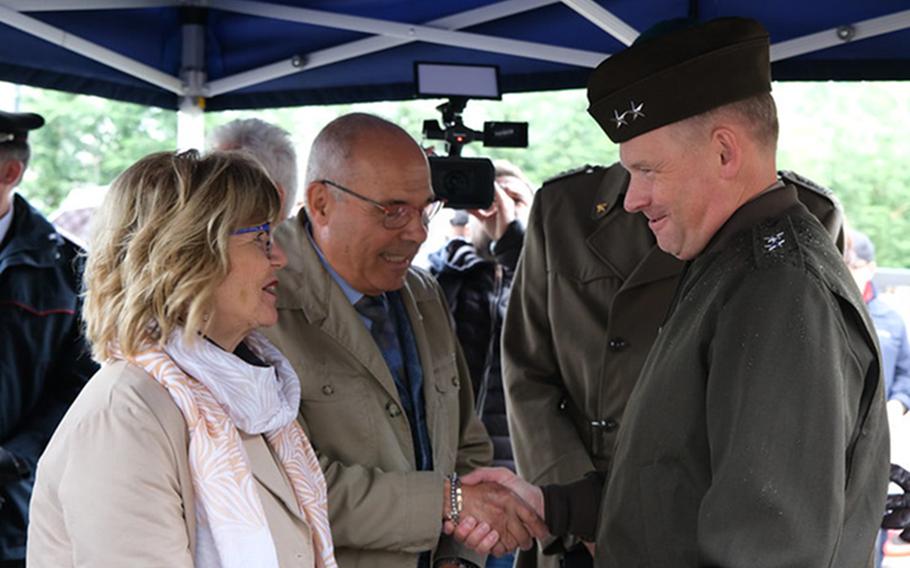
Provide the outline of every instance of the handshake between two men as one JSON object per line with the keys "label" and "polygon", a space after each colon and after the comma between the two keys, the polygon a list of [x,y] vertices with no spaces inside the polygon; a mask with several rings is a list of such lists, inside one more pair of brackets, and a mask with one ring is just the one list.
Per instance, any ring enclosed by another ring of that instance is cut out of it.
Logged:
{"label": "handshake between two men", "polygon": [[[506,468],[479,468],[455,482],[460,486],[460,494],[457,499],[458,487],[452,490],[450,480],[446,485],[447,495],[453,496],[445,500],[444,513],[447,519],[444,525],[444,533],[453,535],[455,539],[480,553],[500,556],[520,548],[526,550],[534,545],[533,538],[545,539],[551,534],[545,519],[545,497],[542,489],[525,481]],[[594,554],[593,544],[585,543],[590,553]]]}

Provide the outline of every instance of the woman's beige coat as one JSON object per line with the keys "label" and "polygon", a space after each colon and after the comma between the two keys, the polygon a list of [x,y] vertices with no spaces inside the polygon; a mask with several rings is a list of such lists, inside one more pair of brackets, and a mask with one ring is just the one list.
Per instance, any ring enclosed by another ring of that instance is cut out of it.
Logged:
{"label": "woman's beige coat", "polygon": [[[188,460],[188,433],[182,414],[164,388],[143,370],[122,361],[102,368],[90,381],[62,421],[40,461],[31,503],[27,563],[32,568],[89,567],[93,568],[192,567],[195,547],[195,522],[194,495]],[[293,494],[291,485],[262,435],[241,435],[282,568],[314,566],[312,535]]]}

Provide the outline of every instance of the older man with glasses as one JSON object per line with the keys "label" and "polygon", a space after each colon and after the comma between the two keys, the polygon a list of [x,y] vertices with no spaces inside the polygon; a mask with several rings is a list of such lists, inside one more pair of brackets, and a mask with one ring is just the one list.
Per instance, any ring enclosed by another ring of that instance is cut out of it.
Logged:
{"label": "older man with glasses", "polygon": [[466,543],[483,552],[526,546],[546,532],[541,522],[521,500],[494,483],[462,488],[458,476],[491,462],[493,450],[488,435],[475,415],[470,376],[451,324],[441,290],[430,275],[410,266],[427,233],[427,225],[441,205],[432,192],[427,161],[418,144],[400,127],[374,116],[355,112],[332,121],[319,133],[311,149],[305,180],[305,210],[275,230],[275,239],[288,254],[288,266],[279,277],[278,323],[269,336],[284,351],[302,380],[301,419],[320,458],[327,482],[331,526],[340,567],[408,568],[450,566],[483,566],[483,556],[460,546],[443,533],[443,521],[472,517],[471,523],[487,523],[495,530],[481,542]]}

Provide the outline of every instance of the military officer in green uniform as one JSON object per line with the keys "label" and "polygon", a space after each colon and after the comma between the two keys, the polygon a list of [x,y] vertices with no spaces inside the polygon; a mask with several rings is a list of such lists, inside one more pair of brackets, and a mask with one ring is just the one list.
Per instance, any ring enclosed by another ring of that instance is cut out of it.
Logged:
{"label": "military officer in green uniform", "polygon": [[632,176],[622,204],[628,213],[643,213],[660,249],[685,263],[671,306],[626,407],[599,513],[589,505],[596,475],[572,487],[546,487],[541,494],[499,472],[500,478],[544,510],[553,534],[597,535],[596,567],[783,566],[852,568],[870,565],[874,537],[883,512],[888,475],[887,432],[875,334],[854,285],[824,227],[798,199],[795,183],[776,174],[777,118],[771,95],[768,34],[757,21],[729,18],[696,25],[675,23],[643,36],[633,46],[602,63],[589,80],[590,112],[620,149],[622,165]]}
{"label": "military officer in green uniform", "polygon": [[[525,246],[509,305],[503,348],[509,403],[509,423],[519,474],[536,485],[571,483],[593,470],[605,472],[610,469],[615,442],[625,406],[672,299],[684,262],[659,249],[644,214],[627,212],[622,208],[630,177],[620,163],[608,167],[584,166],[549,179],[537,193],[527,232]],[[589,552],[574,534],[541,542],[539,549],[519,552],[518,568],[581,568],[592,565]],[[843,214],[832,192],[795,173],[783,171],[778,174],[797,188],[799,200],[821,221],[832,239],[843,247]]]}

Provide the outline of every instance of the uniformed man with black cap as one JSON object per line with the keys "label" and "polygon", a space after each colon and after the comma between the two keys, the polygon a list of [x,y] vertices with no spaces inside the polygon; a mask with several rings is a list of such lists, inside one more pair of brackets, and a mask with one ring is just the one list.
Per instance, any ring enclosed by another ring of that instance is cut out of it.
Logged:
{"label": "uniformed man with black cap", "polygon": [[24,566],[28,507],[37,460],[62,416],[81,388],[97,368],[83,340],[79,321],[81,264],[77,247],[54,230],[51,224],[22,197],[12,192],[22,179],[30,157],[28,133],[44,125],[44,119],[38,114],[0,112],[0,568]]}
{"label": "uniformed man with black cap", "polygon": [[[673,22],[645,34],[633,46],[602,63],[589,80],[590,112],[620,149],[621,163],[632,176],[622,204],[628,213],[643,213],[660,249],[685,262],[675,296],[625,410],[609,474],[589,476],[574,486],[549,486],[540,492],[501,471],[465,477],[464,483],[496,476],[544,511],[552,533],[596,536],[595,567],[783,566],[852,568],[870,565],[876,529],[881,520],[888,477],[888,437],[875,333],[854,284],[825,228],[797,198],[796,184],[776,173],[777,118],[770,91],[769,38],[763,27],[751,19],[727,18],[700,24]],[[599,512],[591,497],[606,476],[607,482]]]}

